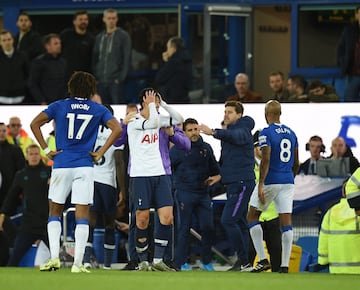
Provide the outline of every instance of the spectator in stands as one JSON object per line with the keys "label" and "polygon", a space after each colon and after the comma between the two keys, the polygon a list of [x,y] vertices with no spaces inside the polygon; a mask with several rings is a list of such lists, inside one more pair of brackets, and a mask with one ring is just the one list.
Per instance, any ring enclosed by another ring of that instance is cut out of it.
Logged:
{"label": "spectator in stands", "polygon": [[92,52],[94,44],[94,36],[87,30],[89,23],[89,18],[88,14],[86,10],[80,10],[75,13],[73,17],[73,27],[65,29],[60,33],[62,49],[62,56],[66,59],[67,63],[67,71],[66,75],[68,79],[74,71],[80,71],[91,72],[91,66]]}
{"label": "spectator in stands", "polygon": [[221,140],[222,144],[220,161],[221,167],[220,173],[222,178],[222,183],[227,186],[227,199],[222,213],[221,222],[226,232],[228,239],[231,243],[233,248],[237,253],[237,260],[230,271],[248,271],[252,268],[249,259],[248,251],[249,247],[249,233],[247,221],[248,205],[250,197],[255,185],[253,138],[251,132],[254,127],[254,121],[251,117],[243,115],[244,111],[243,105],[237,101],[229,101],[225,103],[224,125],[227,129],[211,129],[207,126],[203,124],[199,126],[200,130],[207,135],[211,135],[216,139]]}
{"label": "spectator in stands", "polygon": [[308,90],[308,94],[309,102],[335,102],[339,101],[339,96],[337,95],[335,90],[333,86],[329,84],[325,84],[323,83],[319,80],[314,80],[309,83],[307,90]]}
{"label": "spectator in stands", "polygon": [[21,12],[18,17],[16,25],[19,29],[19,33],[15,37],[15,47],[17,51],[21,51],[26,55],[28,60],[31,61],[42,53],[44,49],[41,38],[40,34],[32,29],[32,22],[29,15],[25,12]]}
{"label": "spectator in stands", "polygon": [[269,85],[273,93],[272,99],[278,100],[280,102],[287,102],[289,98],[289,92],[285,84],[284,74],[280,71],[274,71],[269,74]]}
{"label": "spectator in stands", "polygon": [[201,138],[197,120],[189,118],[184,121],[183,126],[184,132],[191,142],[191,150],[188,152],[176,146],[172,147],[170,151],[171,166],[173,170],[173,186],[175,189],[175,195],[179,205],[179,216],[177,238],[177,242],[175,248],[175,260],[176,266],[186,271],[191,269],[187,262],[187,258],[189,249],[190,233],[193,218],[194,214],[198,219],[202,235],[201,244],[201,260],[200,267],[206,271],[213,271],[211,247],[213,243],[214,228],[212,206],[211,198],[208,193],[208,187],[220,181],[220,169],[212,150],[211,146]]}
{"label": "spectator in stands", "polygon": [[350,170],[349,174],[353,174],[355,171],[360,165],[359,161],[358,160],[353,154],[351,149],[346,143],[343,137],[339,136],[332,140],[332,141],[330,158],[334,158],[333,159],[345,157],[349,158]]}
{"label": "spectator in stands", "polygon": [[66,97],[66,76],[67,64],[65,59],[61,55],[61,41],[59,35],[51,33],[44,37],[44,44],[46,52],[33,60],[31,64],[29,80],[29,88],[32,96],[37,103],[43,105],[48,104],[54,101],[62,99]]}
{"label": "spectator in stands", "polygon": [[16,146],[9,144],[6,137],[7,135],[7,129],[6,125],[2,122],[0,122],[0,161],[1,159],[0,166],[0,174],[2,178],[2,181],[0,189],[0,208],[11,185],[16,172],[21,169],[25,166],[25,159],[21,149]]}
{"label": "spectator in stands", "polygon": [[[20,149],[15,146],[8,143],[6,139],[6,135],[7,129],[6,125],[2,122],[0,122],[0,180],[1,178],[0,187],[0,209],[14,179],[16,172],[21,169],[25,166],[25,159]],[[1,247],[0,252],[0,265],[2,266],[6,265],[8,261],[9,253],[8,249],[10,245],[12,245],[15,238],[16,232],[15,226],[11,221],[6,215],[3,227],[6,233],[0,231],[0,243]],[[13,211],[8,214],[12,215],[17,212]]]}
{"label": "spectator in stands", "polygon": [[191,89],[192,75],[192,61],[191,56],[188,51],[184,47],[184,43],[182,38],[178,37],[173,37],[168,40],[166,51],[162,53],[163,64],[160,68],[156,76],[155,81],[159,86],[160,93],[171,103],[190,103],[189,94],[189,90]]}
{"label": "spectator in stands", "polygon": [[306,145],[306,151],[310,151],[310,158],[309,158],[299,166],[298,174],[311,175],[316,175],[317,171],[316,170],[316,165],[318,159],[323,158],[322,153],[326,152],[325,151],[325,146],[323,143],[322,138],[316,135],[315,135],[311,137],[309,141]]}
{"label": "spectator in stands", "polygon": [[9,119],[9,121],[6,139],[9,144],[12,144],[20,148],[25,156],[26,156],[26,151],[27,147],[31,144],[34,144],[34,141],[22,127],[21,121],[19,117],[15,116],[14,116]]}
{"label": "spectator in stands", "polygon": [[238,73],[235,78],[234,85],[236,90],[236,94],[227,98],[227,101],[239,101],[243,103],[261,102],[263,101],[261,96],[257,93],[252,91],[250,91],[250,84],[248,75],[244,73]]}
{"label": "spectator in stands", "polygon": [[[318,254],[318,263],[321,265],[328,265],[330,273],[335,274],[360,274],[360,253],[359,249],[360,239],[359,220],[353,209],[349,207],[349,205],[346,199],[342,198],[340,202],[331,207],[326,213],[323,218],[319,235]],[[343,198],[347,194],[349,188],[346,182],[344,182],[343,189]]]}
{"label": "spectator in stands", "polygon": [[118,17],[116,10],[112,9],[106,9],[103,14],[103,21],[105,24],[105,30],[101,32],[96,36],[92,59],[92,70],[98,82],[97,89],[102,98],[104,103],[118,104],[125,101],[124,82],[127,76],[131,60],[131,40],[129,35],[126,31],[119,27],[117,27]]}
{"label": "spectator in stands", "polygon": [[40,150],[39,146],[35,144],[31,144],[26,150],[27,165],[21,170],[16,173],[13,183],[0,210],[0,231],[4,230],[3,225],[6,215],[16,210],[18,195],[23,194],[23,213],[21,225],[15,240],[13,252],[10,258],[8,265],[13,267],[18,265],[23,256],[35,241],[42,240],[48,245],[47,230],[46,231],[49,207],[48,204],[48,191],[51,168],[45,165],[41,160]]}
{"label": "spectator in stands", "polygon": [[290,94],[288,101],[291,102],[304,102],[302,103],[308,102],[308,97],[306,93],[306,81],[303,76],[299,75],[293,75],[288,77],[287,83],[287,87]]}
{"label": "spectator in stands", "polygon": [[360,6],[356,6],[355,11],[355,17],[356,21],[345,27],[342,32],[338,45],[337,50],[337,64],[340,68],[341,72],[346,78],[345,86],[344,97],[345,102],[349,102],[360,101],[360,95],[359,97],[360,87],[360,54],[358,48],[360,44],[360,27]]}
{"label": "spectator in stands", "polygon": [[2,30],[0,33],[0,45],[2,49],[0,52],[0,104],[19,104],[23,102],[25,98],[26,90],[26,85],[29,72],[29,65],[26,56],[21,52],[14,50],[14,40],[13,36],[10,31],[6,30]]}

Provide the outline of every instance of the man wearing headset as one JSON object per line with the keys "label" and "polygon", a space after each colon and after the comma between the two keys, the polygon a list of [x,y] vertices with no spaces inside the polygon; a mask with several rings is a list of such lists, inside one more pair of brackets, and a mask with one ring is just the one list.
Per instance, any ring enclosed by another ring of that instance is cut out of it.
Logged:
{"label": "man wearing headset", "polygon": [[325,147],[323,144],[322,138],[316,135],[315,135],[311,137],[309,141],[306,145],[306,150],[311,152],[310,153],[310,158],[301,164],[299,169],[298,174],[311,175],[315,175],[317,174],[316,165],[318,159],[323,158],[322,153],[326,152],[325,151]]}

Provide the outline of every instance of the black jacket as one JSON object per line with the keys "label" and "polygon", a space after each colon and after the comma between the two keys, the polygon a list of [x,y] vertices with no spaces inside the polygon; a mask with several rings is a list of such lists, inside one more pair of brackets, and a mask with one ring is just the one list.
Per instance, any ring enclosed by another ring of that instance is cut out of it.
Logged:
{"label": "black jacket", "polygon": [[18,48],[19,34],[16,35],[14,41],[14,46],[17,50],[22,52],[26,55],[29,60],[30,61],[41,54],[44,50],[41,37],[40,34],[32,30],[31,30],[25,34],[21,39],[19,47]]}
{"label": "black jacket", "polygon": [[15,175],[18,170],[22,169],[25,165],[25,159],[21,149],[15,146],[10,144],[6,141],[0,142],[0,172],[2,180],[0,187],[0,208],[10,187],[13,181]]}
{"label": "black jacket", "polygon": [[352,75],[352,68],[354,59],[354,55],[356,42],[359,38],[360,28],[359,30],[359,25],[357,22],[345,27],[342,33],[337,49],[337,64],[341,71],[342,75]]}
{"label": "black jacket", "polygon": [[213,152],[211,146],[200,137],[198,141],[194,142],[191,142],[191,150],[188,152],[177,147],[178,146],[173,146],[170,151],[170,156],[173,173],[175,188],[186,191],[197,193],[207,193],[207,185],[205,181],[208,177],[220,174],[220,169]]}
{"label": "black jacket", "polygon": [[39,56],[32,61],[30,69],[29,82],[29,88],[32,96],[37,103],[45,102],[50,103],[57,100],[62,99],[66,97],[66,72],[67,64],[65,59],[60,56],[54,57],[46,53]]}
{"label": "black jacket", "polygon": [[6,56],[3,51],[0,51],[0,96],[12,97],[19,96],[25,96],[26,90],[27,80],[29,72],[29,64],[26,57],[23,53],[15,51],[11,57]]}
{"label": "black jacket", "polygon": [[74,71],[82,71],[91,72],[92,51],[94,44],[94,36],[89,33],[82,35],[75,32],[74,28],[68,28],[61,32],[60,37],[61,37],[62,51],[62,56],[66,59],[67,63],[67,78],[71,76]]}
{"label": "black jacket", "polygon": [[17,198],[22,192],[23,196],[23,215],[20,229],[25,232],[36,234],[42,234],[46,233],[46,229],[49,211],[48,202],[48,186],[51,170],[52,169],[41,162],[36,166],[31,166],[27,165],[21,170],[16,173],[13,183],[8,193],[0,211],[1,213],[10,214],[13,212],[16,207]]}
{"label": "black jacket", "polygon": [[186,50],[178,50],[163,65],[159,70],[154,81],[158,84],[160,92],[164,98],[168,103],[190,103],[189,95],[189,91],[191,87],[192,75],[192,68],[191,57]]}

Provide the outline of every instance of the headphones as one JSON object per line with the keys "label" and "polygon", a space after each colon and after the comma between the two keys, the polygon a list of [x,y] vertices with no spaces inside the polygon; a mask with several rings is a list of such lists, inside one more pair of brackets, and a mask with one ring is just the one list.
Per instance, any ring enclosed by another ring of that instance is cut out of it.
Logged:
{"label": "headphones", "polygon": [[[308,143],[307,142],[305,147],[306,151],[309,151],[310,149],[310,144],[309,142],[314,141],[321,141],[319,142],[323,143],[322,138],[316,135],[315,135],[310,138],[310,139]],[[321,144],[320,148],[320,152],[324,153],[326,148],[324,144]]]}

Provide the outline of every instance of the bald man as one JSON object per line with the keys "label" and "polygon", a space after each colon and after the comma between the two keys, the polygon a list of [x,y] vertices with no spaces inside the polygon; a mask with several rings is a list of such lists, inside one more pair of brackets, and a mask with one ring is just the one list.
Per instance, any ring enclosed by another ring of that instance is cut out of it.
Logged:
{"label": "bald man", "polygon": [[247,75],[243,73],[238,73],[235,78],[234,85],[236,89],[236,94],[232,96],[228,97],[227,101],[239,101],[243,103],[262,102],[262,98],[258,93],[250,91],[250,84],[248,75]]}
{"label": "bald man", "polygon": [[282,259],[279,273],[288,273],[289,263],[293,239],[293,231],[291,221],[292,208],[294,188],[294,177],[299,169],[298,146],[297,135],[287,126],[280,123],[281,107],[279,102],[275,100],[271,100],[266,103],[265,110],[265,116],[268,126],[261,131],[259,137],[259,145],[262,151],[262,158],[259,170],[260,175],[258,184],[255,188],[250,199],[250,207],[248,215],[249,230],[254,246],[259,257],[257,265],[253,268],[252,272],[260,272],[265,271],[271,268],[270,264],[266,257],[265,250],[263,244],[263,231],[259,221],[259,217],[262,211],[266,210],[271,202],[274,201],[276,209],[279,214],[282,233]]}

